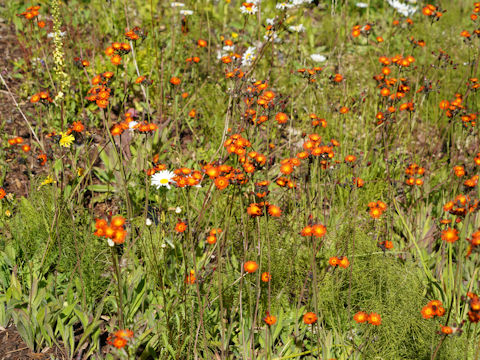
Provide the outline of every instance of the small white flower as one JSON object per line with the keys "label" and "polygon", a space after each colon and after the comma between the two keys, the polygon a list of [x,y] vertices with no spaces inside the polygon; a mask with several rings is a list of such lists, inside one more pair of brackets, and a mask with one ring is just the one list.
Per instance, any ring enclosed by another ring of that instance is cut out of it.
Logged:
{"label": "small white flower", "polygon": [[110,247],[114,247],[115,245],[115,244],[112,239],[107,239],[107,242]]}
{"label": "small white flower", "polygon": [[294,7],[292,6],[295,6],[287,1],[284,1],[276,4],[276,9],[283,10],[290,8]]}
{"label": "small white flower", "polygon": [[128,123],[129,129],[129,130],[133,131],[136,125],[138,125],[138,122],[136,121],[131,121]]}
{"label": "small white flower", "polygon": [[233,46],[229,46],[225,45],[227,46],[223,46],[222,50],[226,52],[233,52],[234,50],[234,46],[232,45]]}
{"label": "small white flower", "polygon": [[326,59],[327,58],[323,55],[319,54],[311,54],[310,57],[313,61],[318,62],[324,62]]}
{"label": "small white flower", "polygon": [[176,175],[172,172],[167,170],[164,170],[154,174],[151,179],[151,185],[156,187],[158,189],[163,186],[168,188],[166,189],[170,189],[170,183],[175,176]]}
{"label": "small white flower", "polygon": [[256,47],[249,47],[244,53],[242,57],[242,66],[249,66],[252,64],[256,57]]}
{"label": "small white flower", "polygon": [[360,2],[356,3],[356,6],[360,8],[367,8],[368,6],[368,4],[363,2]]}
{"label": "small white flower", "polygon": [[146,226],[151,226],[153,222],[152,221],[150,218],[147,218],[146,221]]}
{"label": "small white flower", "polygon": [[312,3],[313,0],[291,0],[292,4],[296,6],[296,5],[300,5]]}
{"label": "small white flower", "polygon": [[60,38],[61,37],[64,37],[66,34],[66,30],[65,32],[61,32],[61,31],[57,33],[48,33],[47,36],[49,38],[54,38],[56,34],[58,34]]}
{"label": "small white flower", "polygon": [[181,207],[176,207],[175,209],[175,213],[178,214],[180,214],[182,211]]}
{"label": "small white flower", "polygon": [[191,10],[181,10],[178,12],[182,15],[188,16],[189,15],[193,15],[193,11]]}
{"label": "small white flower", "polygon": [[266,20],[266,24],[269,25],[274,25],[275,19],[276,18],[267,18]]}
{"label": "small white flower", "polygon": [[171,7],[184,7],[185,5],[184,3],[178,2],[172,2],[171,5]]}
{"label": "small white flower", "polygon": [[290,26],[289,29],[290,31],[300,33],[300,32],[304,32],[306,29],[303,24],[298,24],[300,25]]}

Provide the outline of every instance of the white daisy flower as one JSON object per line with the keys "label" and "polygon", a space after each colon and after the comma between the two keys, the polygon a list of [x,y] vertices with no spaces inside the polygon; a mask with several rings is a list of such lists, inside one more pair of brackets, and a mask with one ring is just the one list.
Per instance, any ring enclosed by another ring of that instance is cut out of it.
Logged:
{"label": "white daisy flower", "polygon": [[172,172],[167,170],[163,170],[161,171],[156,173],[152,176],[151,181],[151,185],[154,186],[158,189],[163,186],[163,187],[167,187],[167,189],[171,189],[170,183],[175,176],[176,175]]}
{"label": "white daisy flower", "polygon": [[284,1],[276,4],[276,9],[283,10],[290,8],[294,7],[293,6],[293,4],[292,4],[287,1]]}
{"label": "white daisy flower", "polygon": [[311,54],[310,57],[313,61],[318,62],[324,62],[326,59],[327,58],[323,55],[319,54]]}
{"label": "white daisy flower", "polygon": [[298,24],[300,25],[290,26],[289,29],[290,31],[300,33],[300,32],[304,32],[306,29],[303,24]]}
{"label": "white daisy flower", "polygon": [[256,47],[249,47],[244,53],[242,57],[242,63],[241,61],[242,66],[249,66],[252,64],[256,57]]}
{"label": "white daisy flower", "polygon": [[269,25],[274,25],[275,19],[276,18],[267,18],[266,20],[266,24]]}
{"label": "white daisy flower", "polygon": [[387,1],[391,7],[392,6],[398,12],[402,15],[406,17],[413,15],[416,11],[417,7],[412,6],[401,2],[397,0],[387,0]]}
{"label": "white daisy flower", "polygon": [[193,15],[193,11],[191,10],[181,10],[178,12],[182,15],[188,16],[189,15]]}
{"label": "white daisy flower", "polygon": [[249,2],[251,3],[244,3],[240,8],[241,13],[244,14],[256,14],[258,10],[258,8],[254,2]]}

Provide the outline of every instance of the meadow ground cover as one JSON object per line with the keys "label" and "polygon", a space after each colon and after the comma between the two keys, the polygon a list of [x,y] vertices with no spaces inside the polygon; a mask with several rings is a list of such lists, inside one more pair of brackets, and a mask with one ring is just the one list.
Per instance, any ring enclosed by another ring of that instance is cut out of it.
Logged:
{"label": "meadow ground cover", "polygon": [[[480,359],[480,309],[479,268],[480,232],[479,201],[480,147],[477,120],[479,111],[480,1],[369,0],[365,1],[255,0],[140,1],[60,0],[29,2],[14,0],[0,4],[0,27],[4,52],[1,68],[0,239],[0,359],[113,359]],[[21,337],[23,343],[16,348],[10,342]]]}

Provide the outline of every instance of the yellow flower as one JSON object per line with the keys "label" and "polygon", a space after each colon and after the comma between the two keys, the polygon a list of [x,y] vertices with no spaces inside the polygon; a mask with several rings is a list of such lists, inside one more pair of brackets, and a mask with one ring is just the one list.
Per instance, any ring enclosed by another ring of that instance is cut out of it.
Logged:
{"label": "yellow flower", "polygon": [[59,142],[60,146],[66,147],[70,147],[72,143],[73,143],[75,139],[73,135],[61,132],[60,131],[61,138]]}
{"label": "yellow flower", "polygon": [[231,35],[233,39],[236,39],[238,36],[239,35],[235,32],[231,32],[233,33]]}
{"label": "yellow flower", "polygon": [[51,183],[55,183],[56,181],[55,182],[51,176],[48,176],[41,184],[40,186],[44,186]]}
{"label": "yellow flower", "polygon": [[5,216],[10,217],[11,215],[11,211],[7,209],[5,212]]}
{"label": "yellow flower", "polygon": [[77,174],[80,178],[85,172],[85,169],[80,167],[81,168],[77,168]]}

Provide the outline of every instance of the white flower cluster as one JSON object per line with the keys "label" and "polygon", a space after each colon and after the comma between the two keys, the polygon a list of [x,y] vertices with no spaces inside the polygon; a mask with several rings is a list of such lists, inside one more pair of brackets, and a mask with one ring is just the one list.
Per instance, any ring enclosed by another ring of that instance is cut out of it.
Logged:
{"label": "white flower cluster", "polygon": [[310,57],[314,62],[324,62],[326,59],[327,58],[323,55],[319,54],[311,54]]}
{"label": "white flower cluster", "polygon": [[397,0],[387,0],[390,6],[391,6],[399,13],[406,17],[413,15],[417,10],[417,6],[412,6],[401,2]]}
{"label": "white flower cluster", "polygon": [[283,1],[279,3],[277,3],[276,8],[276,9],[283,10],[291,8],[295,6],[303,5],[304,4],[308,4],[312,2],[314,0],[292,0],[288,1]]}
{"label": "white flower cluster", "polygon": [[300,25],[290,26],[288,29],[293,32],[298,32],[296,33],[304,32],[306,29],[304,25],[302,24],[298,24]]}

